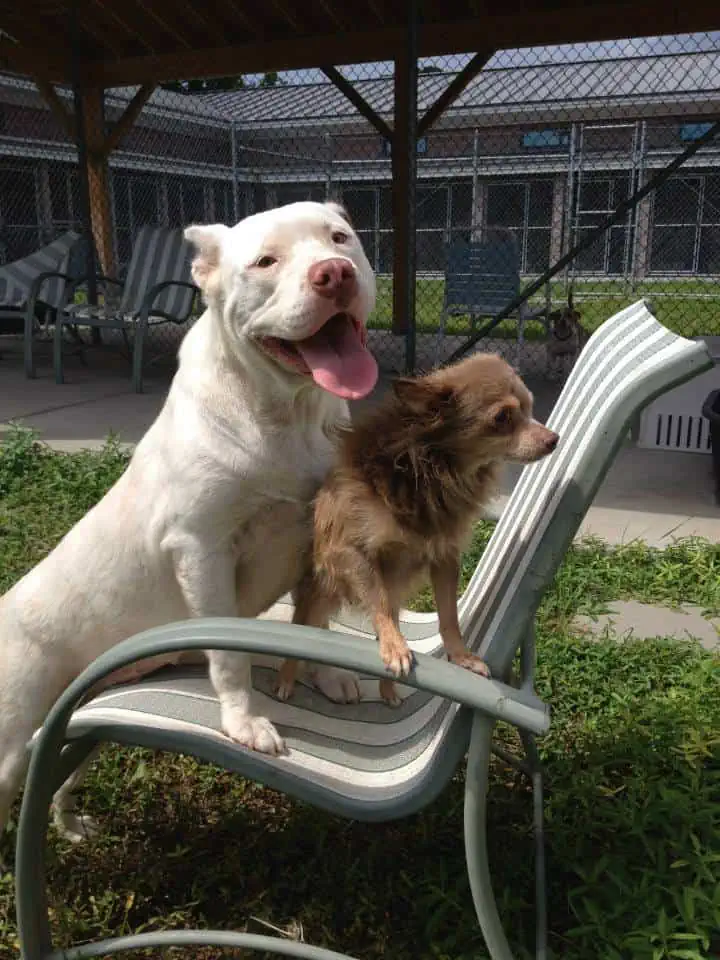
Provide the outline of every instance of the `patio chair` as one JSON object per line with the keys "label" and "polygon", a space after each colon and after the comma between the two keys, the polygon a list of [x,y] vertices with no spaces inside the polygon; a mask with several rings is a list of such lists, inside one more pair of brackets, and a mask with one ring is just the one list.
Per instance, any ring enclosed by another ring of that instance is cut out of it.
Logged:
{"label": "patio chair", "polygon": [[26,376],[31,377],[35,375],[32,352],[33,338],[40,312],[59,311],[65,308],[74,289],[79,261],[76,251],[82,247],[80,234],[74,231],[66,231],[54,240],[26,257],[0,266],[0,333],[24,333],[24,360]]}
{"label": "patio chair", "polygon": [[[191,281],[191,249],[181,230],[143,225],[136,236],[125,281],[103,276],[98,276],[98,284],[105,289],[104,304],[96,306],[82,304],[72,305],[61,314],[55,327],[54,348],[54,366],[56,383],[64,383],[62,360],[63,328],[65,324],[120,331],[129,349],[128,334],[133,333],[132,356],[132,378],[135,392],[142,393],[143,363],[143,348],[148,327],[163,323],[183,324],[189,318],[198,289]],[[109,287],[115,287],[119,294],[114,296]]]}
{"label": "patio chair", "polygon": [[[25,960],[71,960],[125,950],[180,945],[252,947],[295,957],[340,958],[339,954],[288,940],[209,930],[152,932],[54,952],[47,914],[44,863],[48,811],[54,789],[103,742],[138,745],[193,755],[344,817],[379,822],[410,815],[437,798],[468,753],[465,792],[465,846],[472,898],[492,960],[513,960],[491,889],[485,819],[493,729],[499,719],[518,727],[527,753],[524,762],[495,751],[532,778],[537,874],[537,957],[546,957],[545,886],[542,821],[543,781],[535,737],[549,729],[549,711],[534,693],[534,617],[541,600],[636,413],[654,397],[712,366],[705,347],[665,330],[642,301],[613,316],[591,338],[569,378],[548,423],[562,438],[553,456],[525,468],[458,607],[466,642],[486,657],[494,679],[481,678],[443,660],[434,614],[404,614],[403,628],[415,651],[417,665],[400,688],[404,701],[395,713],[377,701],[376,681],[363,679],[363,693],[372,699],[353,705],[335,705],[303,686],[288,704],[272,697],[274,656],[331,662],[373,679],[385,675],[374,641],[361,622],[348,616],[333,625],[334,633],[271,620],[205,619],[172,624],[132,637],[94,661],[59,699],[35,738],[19,823],[16,866],[17,905],[22,955]],[[241,650],[261,657],[253,675],[260,709],[274,720],[287,739],[289,755],[275,759],[237,747],[219,732],[220,710],[204,669],[171,668],[131,685],[111,688],[79,707],[79,703],[97,681],[115,669],[156,654],[210,648]],[[290,611],[286,600],[272,614],[286,620]],[[512,665],[519,652],[519,677],[512,678]]]}
{"label": "patio chair", "polygon": [[[516,297],[520,289],[520,258],[516,237],[508,230],[495,229],[489,232],[488,240],[481,242],[452,241],[447,248],[444,299],[440,322],[440,332],[445,333],[447,316],[470,315],[473,330],[479,318],[493,319]],[[548,331],[547,307],[531,308],[524,302],[517,312],[518,333],[517,337],[518,345],[523,344],[525,325],[528,320],[539,319]]]}

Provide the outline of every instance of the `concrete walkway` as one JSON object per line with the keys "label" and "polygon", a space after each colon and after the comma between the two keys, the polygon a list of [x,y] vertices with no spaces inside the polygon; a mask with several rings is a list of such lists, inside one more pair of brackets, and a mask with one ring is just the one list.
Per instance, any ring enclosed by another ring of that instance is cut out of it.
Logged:
{"label": "concrete walkway", "polygon": [[[0,346],[0,437],[14,420],[36,429],[43,440],[60,450],[69,451],[101,445],[111,431],[127,444],[135,444],[153,421],[164,400],[171,375],[149,378],[143,395],[132,393],[125,363],[106,354],[91,352],[87,369],[72,357],[66,361],[66,384],[55,385],[48,366],[40,364],[38,380],[25,380],[16,348],[10,349]],[[702,536],[720,543],[720,511],[714,499],[710,456],[639,449],[629,443],[619,454],[581,528],[580,535],[593,534],[614,545],[639,539],[656,546],[665,545],[677,537]],[[539,418],[545,418],[554,399],[546,386],[533,384]],[[499,512],[519,475],[519,469],[508,469],[496,507]],[[354,406],[357,411],[376,400],[388,384],[384,380],[372,398]]]}
{"label": "concrete walkway", "polygon": [[576,618],[575,625],[581,633],[598,637],[609,635],[622,639],[627,638],[647,639],[658,637],[674,637],[678,639],[695,639],[707,650],[720,650],[720,618],[705,617],[701,608],[694,605],[683,605],[677,609],[652,605],[633,601],[619,601],[608,605],[608,612],[596,618],[585,616]]}

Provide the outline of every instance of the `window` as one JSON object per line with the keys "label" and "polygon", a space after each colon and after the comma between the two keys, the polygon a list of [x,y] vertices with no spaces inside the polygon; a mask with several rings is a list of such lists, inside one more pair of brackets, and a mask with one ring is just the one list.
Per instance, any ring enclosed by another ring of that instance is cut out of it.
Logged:
{"label": "window", "polygon": [[523,135],[522,143],[524,147],[534,149],[560,148],[569,146],[570,138],[569,131],[552,129],[545,129],[543,130],[529,131]]}
{"label": "window", "polygon": [[714,124],[709,123],[692,123],[682,124],[680,127],[680,137],[681,141],[693,141],[698,139],[704,135]]}
{"label": "window", "polygon": [[695,223],[697,219],[697,210],[698,202],[701,192],[701,177],[675,177],[670,179],[656,190],[654,204],[654,223],[662,225]]}
{"label": "window", "polygon": [[356,230],[375,230],[376,224],[377,188],[372,187],[357,189],[342,189],[342,201],[348,212]]}
{"label": "window", "polygon": [[313,200],[318,202],[325,200],[325,190],[324,186],[314,185],[295,185],[291,186],[285,186],[276,188],[276,206],[282,206],[290,203]]}
{"label": "window", "polygon": [[[650,270],[655,273],[694,273],[698,267],[696,249],[698,238],[699,218],[702,205],[704,178],[700,176],[678,176],[670,179],[656,190],[653,205],[653,223],[650,256]],[[712,204],[712,192],[708,202]]]}
{"label": "window", "polygon": [[[204,222],[208,219],[206,213],[203,181],[194,178],[175,176],[167,177],[167,215],[168,225],[174,227],[181,227],[193,222]],[[143,192],[144,214],[147,216],[158,200],[147,187]],[[137,186],[133,192],[134,197],[141,194]],[[142,220],[146,223],[159,221],[155,220]]]}
{"label": "window", "polygon": [[530,193],[528,211],[528,222],[529,226],[549,227],[552,221],[553,191],[553,184],[551,180],[535,180],[530,182]]}
{"label": "window", "polygon": [[681,273],[691,272],[693,268],[695,235],[696,231],[695,226],[673,227],[657,227],[653,228],[651,255],[652,272]]}
{"label": "window", "polygon": [[493,183],[488,185],[487,192],[487,227],[503,226],[510,227],[522,227],[525,220],[526,190],[527,186],[525,183]]}
{"label": "window", "polygon": [[[416,154],[421,155],[427,153],[428,147],[428,140],[426,137],[422,137],[417,140],[416,149]],[[390,141],[386,139],[383,139],[382,144],[382,155],[389,158],[392,154],[392,145]]]}
{"label": "window", "polygon": [[416,190],[416,225],[418,229],[445,229],[447,220],[448,210],[449,192],[447,186],[443,185],[427,187],[418,186]]}
{"label": "window", "polygon": [[26,256],[35,251],[42,240],[40,226],[41,222],[36,189],[35,168],[26,164],[20,165],[0,165],[0,259],[7,262]]}
{"label": "window", "polygon": [[469,227],[472,223],[472,214],[473,196],[472,183],[454,183],[451,188],[451,229],[455,230],[456,228]]}
{"label": "window", "polygon": [[234,201],[232,184],[222,181],[215,181],[212,186],[212,201],[213,205],[212,218],[215,222],[221,222],[229,225],[234,223],[245,215],[244,207],[245,199],[242,186],[238,185],[238,211],[236,216],[234,208]]}

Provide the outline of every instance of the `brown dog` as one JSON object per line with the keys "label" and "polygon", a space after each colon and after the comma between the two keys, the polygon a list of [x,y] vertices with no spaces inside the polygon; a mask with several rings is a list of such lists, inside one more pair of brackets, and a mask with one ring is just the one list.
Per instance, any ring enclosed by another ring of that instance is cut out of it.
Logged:
{"label": "brown dog", "polygon": [[548,315],[550,334],[550,338],[546,344],[549,373],[558,375],[561,380],[566,379],[565,358],[569,357],[571,362],[575,360],[587,341],[589,336],[582,324],[580,311],[575,308],[573,301],[572,287],[568,293],[568,304],[561,309],[553,311]]}
{"label": "brown dog", "polygon": [[[481,658],[466,649],[457,620],[457,594],[461,557],[479,513],[492,496],[499,467],[503,461],[533,462],[553,451],[559,436],[532,419],[532,396],[515,372],[499,356],[480,354],[421,378],[395,380],[392,393],[362,423],[341,433],[338,461],[315,500],[313,556],[307,575],[297,589],[294,622],[325,627],[343,604],[360,607],[373,617],[383,662],[395,677],[410,672],[412,653],[399,628],[399,610],[423,576],[429,574],[434,593],[442,639],[450,660],[484,676],[489,670]],[[278,695],[285,700],[293,693],[298,661],[285,661],[280,671]],[[380,696],[391,704],[400,703],[392,679],[380,680]]]}

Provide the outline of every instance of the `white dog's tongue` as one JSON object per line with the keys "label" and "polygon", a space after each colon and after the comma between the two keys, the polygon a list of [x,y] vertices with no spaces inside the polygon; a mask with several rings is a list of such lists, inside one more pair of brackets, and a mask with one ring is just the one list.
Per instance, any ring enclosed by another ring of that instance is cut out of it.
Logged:
{"label": "white dog's tongue", "polygon": [[294,344],[309,368],[316,383],[327,391],[346,399],[360,399],[371,391],[377,382],[378,372],[376,361],[362,342],[361,335],[349,317],[341,314],[332,319],[313,336]]}

